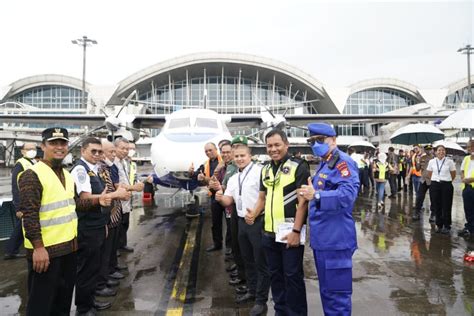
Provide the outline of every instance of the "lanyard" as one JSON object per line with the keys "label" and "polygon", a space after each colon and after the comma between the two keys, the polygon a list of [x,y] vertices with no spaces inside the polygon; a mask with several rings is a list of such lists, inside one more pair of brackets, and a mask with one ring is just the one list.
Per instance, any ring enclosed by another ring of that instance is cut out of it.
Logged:
{"label": "lanyard", "polygon": [[239,196],[243,195],[242,194],[242,187],[243,183],[245,180],[247,176],[253,167],[254,164],[252,162],[252,164],[247,172],[244,177],[242,181],[240,181],[240,179],[242,172],[239,172],[238,182],[239,184]]}
{"label": "lanyard", "polygon": [[436,159],[436,161],[438,172],[438,176],[440,176],[440,172],[443,166],[446,159],[445,157],[442,162],[441,166],[439,166],[438,161],[438,159]]}

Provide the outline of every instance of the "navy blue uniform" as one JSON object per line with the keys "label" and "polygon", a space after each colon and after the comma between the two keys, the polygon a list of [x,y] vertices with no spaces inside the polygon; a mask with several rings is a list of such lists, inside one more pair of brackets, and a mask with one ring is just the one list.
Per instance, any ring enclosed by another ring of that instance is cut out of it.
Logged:
{"label": "navy blue uniform", "polygon": [[323,160],[312,181],[314,189],[319,193],[319,200],[313,199],[310,203],[309,210],[310,240],[313,250],[320,287],[320,293],[325,315],[350,315],[351,311],[352,277],[352,256],[357,246],[355,224],[351,214],[358,192],[360,184],[357,164],[346,154],[336,148],[332,152],[327,159]]}

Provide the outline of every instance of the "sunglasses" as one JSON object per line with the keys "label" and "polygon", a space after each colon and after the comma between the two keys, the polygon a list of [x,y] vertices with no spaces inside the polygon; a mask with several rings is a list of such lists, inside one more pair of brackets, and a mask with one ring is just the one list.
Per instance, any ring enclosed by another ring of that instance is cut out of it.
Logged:
{"label": "sunglasses", "polygon": [[103,151],[102,150],[92,149],[91,151],[92,155],[102,155],[103,153]]}
{"label": "sunglasses", "polygon": [[312,146],[313,145],[316,143],[321,144],[323,144],[325,142],[326,136],[314,136],[307,139],[307,143]]}

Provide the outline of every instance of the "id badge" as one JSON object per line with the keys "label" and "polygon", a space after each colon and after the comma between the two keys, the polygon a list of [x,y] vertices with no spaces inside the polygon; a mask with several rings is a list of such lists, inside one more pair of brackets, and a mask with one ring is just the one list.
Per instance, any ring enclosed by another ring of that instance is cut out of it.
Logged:
{"label": "id badge", "polygon": [[237,205],[237,210],[242,210],[242,200],[240,196],[239,196],[237,200],[236,207]]}

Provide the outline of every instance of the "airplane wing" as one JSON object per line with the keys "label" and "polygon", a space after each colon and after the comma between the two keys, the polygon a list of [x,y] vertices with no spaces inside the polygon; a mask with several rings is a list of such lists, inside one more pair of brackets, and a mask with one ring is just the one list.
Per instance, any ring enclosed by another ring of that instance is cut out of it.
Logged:
{"label": "airplane wing", "polygon": [[322,122],[340,124],[369,123],[387,123],[397,121],[428,121],[446,118],[449,115],[443,114],[431,114],[427,115],[421,114],[375,114],[367,115],[345,114],[292,114],[284,116],[286,120],[293,125],[298,125],[300,126],[316,122]]}
{"label": "airplane wing", "polygon": [[[0,122],[5,123],[40,123],[60,125],[61,124],[68,125],[91,126],[99,126],[103,125],[105,119],[104,115],[66,114],[20,114],[22,115],[14,114],[0,114]],[[133,121],[133,125],[143,128],[160,128],[165,122],[166,115],[136,115]]]}

